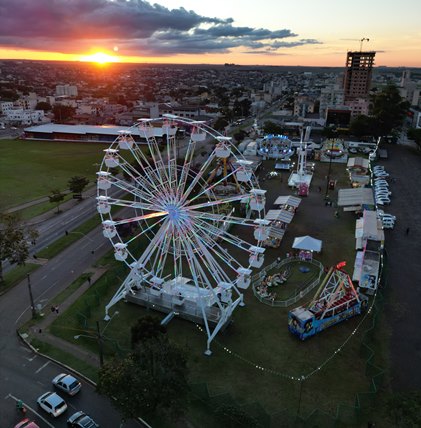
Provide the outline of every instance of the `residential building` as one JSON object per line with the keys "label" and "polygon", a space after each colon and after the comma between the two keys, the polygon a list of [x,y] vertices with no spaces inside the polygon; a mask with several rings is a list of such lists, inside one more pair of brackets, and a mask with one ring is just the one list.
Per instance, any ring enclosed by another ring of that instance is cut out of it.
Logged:
{"label": "residential building", "polygon": [[76,86],[72,85],[64,84],[66,85],[57,85],[56,88],[56,95],[59,96],[74,96],[74,97],[78,96],[78,90]]}

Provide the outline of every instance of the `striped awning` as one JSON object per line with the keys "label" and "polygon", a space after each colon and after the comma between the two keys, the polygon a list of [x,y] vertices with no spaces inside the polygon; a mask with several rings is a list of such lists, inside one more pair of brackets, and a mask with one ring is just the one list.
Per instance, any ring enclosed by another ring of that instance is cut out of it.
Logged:
{"label": "striped awning", "polygon": [[269,237],[273,238],[282,239],[285,233],[285,229],[283,229],[280,227],[275,226],[271,226],[269,229]]}
{"label": "striped awning", "polygon": [[266,215],[264,219],[271,221],[280,221],[284,223],[289,224],[292,220],[294,216],[294,213],[287,210],[281,209],[283,210],[269,210]]}
{"label": "striped awning", "polygon": [[282,212],[282,210],[269,210],[266,214],[265,219],[268,220],[272,221],[274,220],[278,220],[278,219]]}
{"label": "striped awning", "polygon": [[297,197],[292,196],[288,195],[290,196],[280,196],[275,200],[274,205],[283,205],[290,206],[295,208],[299,206],[301,202],[301,199]]}

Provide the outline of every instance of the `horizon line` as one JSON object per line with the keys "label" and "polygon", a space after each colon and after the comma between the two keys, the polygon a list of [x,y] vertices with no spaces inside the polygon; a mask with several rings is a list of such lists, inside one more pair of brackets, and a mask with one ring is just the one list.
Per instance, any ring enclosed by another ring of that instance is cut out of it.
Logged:
{"label": "horizon line", "polygon": [[[240,64],[224,62],[226,63],[184,63],[162,62],[152,62],[138,61],[140,62],[130,61],[126,62],[122,61],[112,61],[99,64],[94,61],[72,60],[39,59],[11,58],[0,58],[0,61],[15,61],[38,62],[72,63],[93,64],[102,67],[107,67],[113,65],[154,65],[165,65],[184,66],[188,65],[193,66],[219,66],[242,67],[292,67],[315,68],[346,68],[346,65],[339,65],[335,66],[329,65],[302,65],[298,64],[292,65],[254,64]],[[373,68],[412,68],[419,69],[421,66],[413,66],[401,65],[397,66],[381,65],[373,66]]]}

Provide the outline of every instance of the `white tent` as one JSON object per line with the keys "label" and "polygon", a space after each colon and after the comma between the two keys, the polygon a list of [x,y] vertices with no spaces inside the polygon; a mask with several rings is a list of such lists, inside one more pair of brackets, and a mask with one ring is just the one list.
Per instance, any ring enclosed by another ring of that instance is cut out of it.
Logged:
{"label": "white tent", "polygon": [[297,249],[311,251],[320,252],[322,247],[322,241],[311,237],[311,236],[306,235],[308,236],[304,236],[295,238],[293,243],[292,248]]}

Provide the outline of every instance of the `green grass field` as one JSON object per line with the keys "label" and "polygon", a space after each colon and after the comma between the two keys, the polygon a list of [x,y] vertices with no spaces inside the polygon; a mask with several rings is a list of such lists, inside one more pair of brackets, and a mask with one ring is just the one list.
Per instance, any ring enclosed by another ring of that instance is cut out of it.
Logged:
{"label": "green grass field", "polygon": [[[213,341],[212,348],[213,354],[209,359],[203,355],[206,345],[206,336],[195,324],[175,318],[168,324],[168,333],[171,339],[187,350],[188,354],[191,384],[206,384],[211,395],[228,394],[238,403],[250,408],[257,403],[269,415],[280,414],[287,408],[290,414],[295,414],[300,401],[300,414],[307,417],[315,408],[333,415],[340,403],[352,407],[355,403],[356,393],[370,390],[370,379],[365,376],[366,360],[359,355],[364,329],[369,326],[370,316],[356,333],[352,335],[362,317],[354,318],[329,329],[309,340],[301,342],[291,335],[287,328],[287,315],[289,309],[273,308],[258,302],[250,288],[244,292],[246,306],[235,311],[232,324]],[[351,213],[341,213],[339,219],[334,216],[335,208],[324,206],[324,192],[313,191],[308,198],[304,198],[279,248],[266,250],[266,265],[289,252],[294,237],[308,234],[323,241],[323,251],[315,257],[327,267],[344,260],[348,262],[347,271],[351,273],[355,254],[355,219]],[[128,273],[124,266],[113,261],[111,255],[104,259],[110,270],[74,304],[54,321],[50,329],[52,333],[74,343],[74,335],[95,328],[95,321],[103,319],[105,306]],[[141,317],[152,312],[137,306],[120,302],[110,312],[118,311],[109,324],[101,323],[107,337],[105,352],[108,358],[115,354],[122,355],[130,349],[130,327]],[[266,182],[268,211],[276,196],[292,192],[286,187],[286,174],[282,181],[272,180]],[[197,426],[210,427],[207,412],[192,405],[189,411]],[[347,180],[343,165],[332,165],[331,176],[343,187],[347,187]],[[318,164],[313,189],[326,184],[328,164]],[[97,341],[80,338],[78,343],[96,353]],[[309,300],[311,293],[296,306]],[[335,199],[336,191],[331,191],[331,198]],[[167,422],[156,426],[173,426]],[[298,381],[303,375],[305,379],[302,384]]]}
{"label": "green grass field", "polygon": [[65,191],[69,179],[74,175],[85,176],[92,181],[96,179],[96,172],[99,168],[99,164],[102,160],[103,150],[108,146],[103,144],[84,143],[48,142],[17,140],[0,140],[0,149],[2,154],[0,158],[0,182],[2,183],[0,209],[2,210],[49,195],[52,189],[57,188]]}

